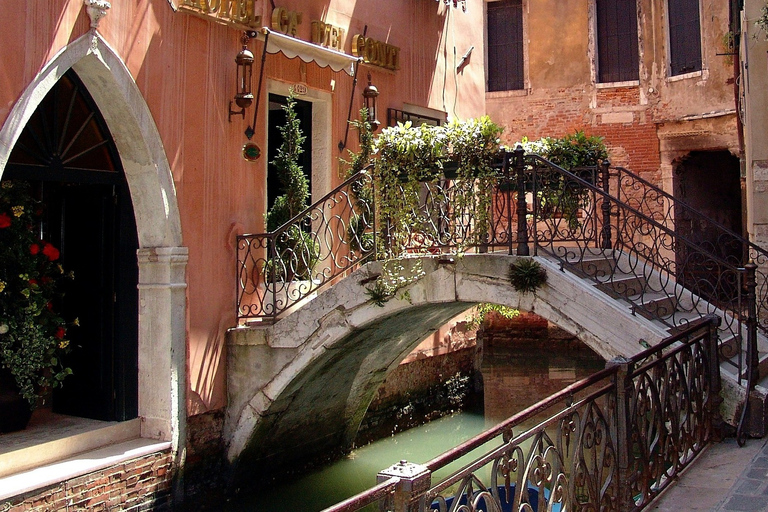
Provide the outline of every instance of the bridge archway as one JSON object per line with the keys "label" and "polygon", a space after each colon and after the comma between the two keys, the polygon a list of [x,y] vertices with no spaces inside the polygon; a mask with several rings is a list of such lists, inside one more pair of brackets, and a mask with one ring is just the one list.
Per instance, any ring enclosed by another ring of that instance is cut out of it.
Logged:
{"label": "bridge archway", "polygon": [[435,259],[422,259],[425,276],[409,287],[409,300],[394,298],[382,308],[369,303],[364,292],[366,280],[379,271],[378,263],[370,263],[273,326],[232,329],[229,339],[228,374],[230,399],[225,428],[229,460],[238,465],[238,476],[254,469],[308,461],[321,454],[348,448],[374,394],[385,377],[422,339],[461,312],[480,302],[492,302],[536,313],[574,335],[607,360],[620,355],[629,356],[643,349],[639,339],[654,344],[664,338],[665,333],[642,317],[635,317],[586,283],[546,260],[539,260],[548,271],[549,283],[534,293],[520,294],[513,289],[507,278],[509,266],[515,259],[512,255],[467,255],[453,264],[444,265]]}

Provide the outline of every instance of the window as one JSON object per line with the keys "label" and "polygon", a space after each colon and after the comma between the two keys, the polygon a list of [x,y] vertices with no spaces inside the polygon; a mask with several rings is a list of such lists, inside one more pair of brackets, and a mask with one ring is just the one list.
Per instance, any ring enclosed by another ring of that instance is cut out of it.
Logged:
{"label": "window", "polygon": [[702,66],[699,9],[699,0],[670,0],[668,4],[669,24],[670,68],[672,76],[701,70]]}
{"label": "window", "polygon": [[598,72],[597,77],[599,82],[618,82],[635,80],[639,79],[638,62],[638,36],[636,0],[596,0]]}
{"label": "window", "polygon": [[523,41],[522,0],[500,0],[487,3],[488,71],[488,91],[520,90],[524,88]]}

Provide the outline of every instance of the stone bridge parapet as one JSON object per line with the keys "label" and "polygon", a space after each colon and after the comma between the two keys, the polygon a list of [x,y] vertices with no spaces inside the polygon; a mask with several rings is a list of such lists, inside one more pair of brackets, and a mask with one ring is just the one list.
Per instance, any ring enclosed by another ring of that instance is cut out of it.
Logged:
{"label": "stone bridge parapet", "polygon": [[239,467],[262,468],[309,461],[317,456],[349,448],[370,402],[386,375],[422,340],[454,316],[478,303],[495,303],[538,314],[577,337],[607,360],[620,356],[629,357],[643,349],[640,339],[652,345],[667,337],[663,330],[597,290],[588,282],[564,271],[546,259],[536,258],[548,272],[548,283],[532,293],[522,294],[515,291],[508,280],[509,267],[517,257],[499,254],[476,254],[460,257],[449,263],[437,258],[420,258],[425,275],[381,307],[372,303],[365,291],[372,278],[381,271],[381,263],[370,262],[273,325],[248,326],[231,329],[228,334],[228,406],[225,427],[228,459]]}

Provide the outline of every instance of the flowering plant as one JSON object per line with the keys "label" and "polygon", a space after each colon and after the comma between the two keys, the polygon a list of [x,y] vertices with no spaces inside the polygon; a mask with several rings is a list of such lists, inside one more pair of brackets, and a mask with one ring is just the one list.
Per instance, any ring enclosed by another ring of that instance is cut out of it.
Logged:
{"label": "flowering plant", "polygon": [[55,246],[38,237],[42,205],[33,199],[28,182],[4,181],[0,184],[0,367],[7,369],[12,374],[21,394],[34,408],[45,391],[60,386],[64,378],[73,372],[62,364],[61,356],[70,350],[66,322],[56,311],[55,305],[62,295],[59,289],[60,280],[74,277],[71,273],[66,274],[58,261],[60,254]]}

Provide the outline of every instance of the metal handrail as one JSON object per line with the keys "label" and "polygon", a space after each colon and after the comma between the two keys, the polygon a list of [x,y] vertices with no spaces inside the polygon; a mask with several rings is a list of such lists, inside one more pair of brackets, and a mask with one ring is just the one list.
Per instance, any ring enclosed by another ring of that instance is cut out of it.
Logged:
{"label": "metal handrail", "polygon": [[376,238],[374,206],[358,197],[364,189],[373,187],[370,165],[349,178],[323,197],[271,233],[237,235],[237,317],[240,322],[255,319],[273,321],[292,307],[316,293],[339,277],[352,270],[375,255]]}
{"label": "metal handrail", "polygon": [[[323,512],[353,512],[372,502],[373,495],[380,496],[379,509],[400,512],[433,509],[443,512],[456,509],[457,503],[484,501],[487,510],[500,510],[503,502],[514,510],[550,510],[558,504],[565,509],[619,511],[643,509],[671,483],[709,443],[721,435],[722,421],[719,415],[720,387],[716,331],[720,318],[709,316],[690,324],[688,328],[630,359],[617,359],[609,363],[607,368],[575,383],[422,465],[414,465],[413,473],[396,478],[386,478],[394,467],[380,472],[379,484]],[[469,455],[472,459],[433,483],[434,472]],[[396,466],[407,467],[405,460]],[[470,455],[481,447],[482,453]]]}
{"label": "metal handrail", "polygon": [[[723,354],[733,363],[740,378],[745,377],[741,346],[745,337],[756,337],[744,330],[749,311],[743,291],[745,270],[739,263],[676,231],[672,224],[674,208],[692,211],[688,205],[678,206],[674,198],[621,168],[612,175],[644,189],[634,194],[610,181],[608,165],[570,171],[520,149],[504,154],[500,171],[489,180],[433,180],[424,184],[419,194],[409,193],[412,225],[395,227],[384,217],[377,222],[371,166],[352,177],[273,233],[238,236],[238,320],[254,318],[273,321],[299,303],[375,255],[378,235],[387,247],[393,239],[408,253],[428,254],[454,250],[465,252],[505,249],[527,256],[531,241],[534,255],[543,250],[574,272],[590,278],[605,291],[632,304],[634,313],[659,320],[670,329],[680,329],[699,316],[712,313],[722,315],[730,340],[722,345]],[[768,293],[765,276],[756,270],[759,307],[755,316],[760,319]],[[486,202],[466,201],[468,192],[491,198]],[[370,192],[363,201],[358,194],[365,188]],[[655,198],[662,198],[666,205],[658,206]],[[476,210],[481,205],[489,209],[483,213]],[[482,190],[476,189],[482,183],[491,188]],[[758,248],[754,254],[768,255]],[[751,350],[751,362],[757,350]]]}
{"label": "metal handrail", "polygon": [[[764,332],[768,332],[768,274],[763,269],[768,268],[768,251],[714,219],[707,216],[683,200],[674,196],[624,167],[610,166],[611,175],[616,178],[615,195],[620,202],[638,201],[637,194],[629,193],[642,187],[638,194],[643,203],[661,205],[662,222],[675,224],[678,210],[684,210],[685,216],[691,218],[699,226],[705,225],[716,231],[715,241],[706,242],[710,253],[721,253],[725,258],[733,257],[734,249],[741,249],[738,261],[731,262],[742,267],[750,260],[759,266],[756,272],[758,282],[756,286],[759,296],[757,300],[757,327]],[[699,246],[704,242],[698,241]]]}

